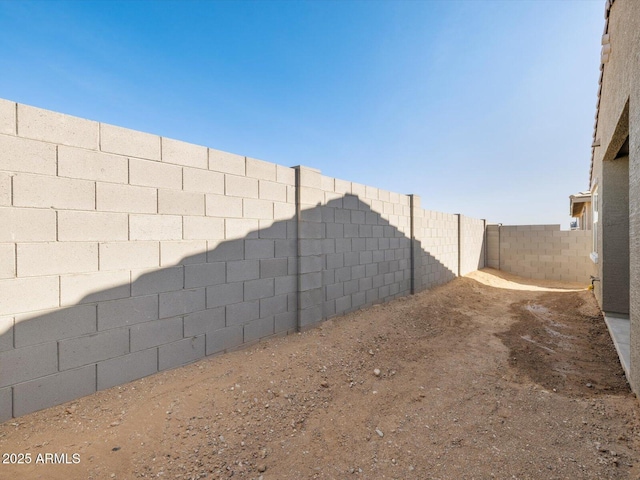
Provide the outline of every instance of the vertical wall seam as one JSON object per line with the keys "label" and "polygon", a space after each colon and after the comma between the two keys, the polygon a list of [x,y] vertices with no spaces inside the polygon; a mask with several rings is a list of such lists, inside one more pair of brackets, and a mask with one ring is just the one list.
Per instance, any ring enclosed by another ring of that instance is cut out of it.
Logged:
{"label": "vertical wall seam", "polygon": [[19,136],[18,125],[18,104],[16,101],[15,106],[15,126],[16,136]]}

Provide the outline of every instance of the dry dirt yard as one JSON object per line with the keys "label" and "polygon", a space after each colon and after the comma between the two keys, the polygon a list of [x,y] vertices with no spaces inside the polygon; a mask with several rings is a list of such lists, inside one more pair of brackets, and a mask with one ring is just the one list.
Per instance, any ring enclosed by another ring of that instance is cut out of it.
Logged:
{"label": "dry dirt yard", "polygon": [[186,479],[214,478],[277,479],[488,479],[591,479],[640,478],[640,405],[628,387],[604,323],[590,291],[568,289],[567,285],[528,281],[487,269],[430,291],[334,319],[313,330],[300,334],[270,339],[243,350],[211,358],[2,424],[0,428],[0,453],[52,453],[78,454],[78,464],[0,465],[1,479],[124,479],[147,478]]}

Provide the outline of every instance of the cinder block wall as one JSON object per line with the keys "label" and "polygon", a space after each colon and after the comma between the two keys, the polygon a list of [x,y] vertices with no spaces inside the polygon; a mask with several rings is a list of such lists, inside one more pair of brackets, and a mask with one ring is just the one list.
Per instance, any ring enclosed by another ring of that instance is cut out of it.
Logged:
{"label": "cinder block wall", "polygon": [[[487,238],[491,261],[488,262],[488,266],[521,276],[536,279],[549,279],[574,282],[589,283],[592,270],[592,263],[589,256],[592,246],[591,231],[561,231],[559,225],[519,225],[517,226],[492,226],[488,228]],[[496,250],[498,254],[496,259]]]}
{"label": "cinder block wall", "polygon": [[459,216],[460,228],[460,245],[459,249],[460,255],[460,269],[459,274],[464,275],[482,268],[484,268],[485,250],[485,234],[486,220],[472,218],[462,215]]}
{"label": "cinder block wall", "polygon": [[324,176],[310,167],[290,168],[175,140],[0,100],[0,283],[0,421],[25,414],[272,336],[309,327],[327,318],[451,280],[458,272],[458,216],[421,210],[418,198]]}
{"label": "cinder block wall", "polygon": [[422,209],[418,204],[415,209],[414,226],[416,247],[416,279],[415,290],[418,291],[448,282],[458,275],[459,259],[458,251],[459,243],[459,215],[449,214]]}

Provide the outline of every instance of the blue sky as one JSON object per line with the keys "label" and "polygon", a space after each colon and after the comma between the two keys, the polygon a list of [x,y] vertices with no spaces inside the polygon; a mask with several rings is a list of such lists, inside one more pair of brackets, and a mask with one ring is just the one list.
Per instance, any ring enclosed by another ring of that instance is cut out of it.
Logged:
{"label": "blue sky", "polygon": [[568,228],[568,195],[587,188],[597,87],[604,0],[444,0],[276,0],[38,1],[0,0],[0,48],[3,52],[0,97],[6,99],[216,148],[289,166],[301,164],[320,169],[325,174],[394,191],[421,195],[423,208],[472,216],[506,224],[559,223]]}

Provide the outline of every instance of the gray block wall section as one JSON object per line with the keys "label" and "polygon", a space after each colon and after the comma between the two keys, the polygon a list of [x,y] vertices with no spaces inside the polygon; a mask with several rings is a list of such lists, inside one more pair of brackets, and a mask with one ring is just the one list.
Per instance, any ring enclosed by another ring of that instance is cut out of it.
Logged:
{"label": "gray block wall section", "polygon": [[483,266],[483,221],[421,209],[420,199],[322,175],[320,171],[305,167],[293,168],[11,102],[0,99],[0,278],[0,421],[54,405],[273,336],[312,327],[327,318],[445,283],[459,274]]}
{"label": "gray block wall section", "polygon": [[561,231],[559,225],[527,225],[509,226],[487,225],[487,266],[528,278],[567,281],[589,284],[593,266],[589,256],[592,248],[592,232],[583,230]]}

